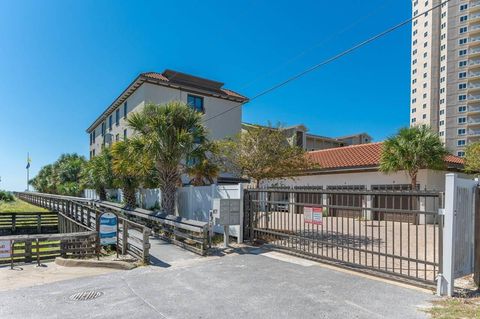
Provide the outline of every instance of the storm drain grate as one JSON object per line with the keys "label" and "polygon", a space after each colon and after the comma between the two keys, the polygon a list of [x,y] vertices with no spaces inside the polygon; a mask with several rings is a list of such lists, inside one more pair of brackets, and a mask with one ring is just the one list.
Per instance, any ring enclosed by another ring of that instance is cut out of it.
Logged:
{"label": "storm drain grate", "polygon": [[103,295],[103,292],[97,291],[84,291],[82,292],[76,293],[70,296],[69,299],[73,301],[83,301],[92,300],[98,298]]}

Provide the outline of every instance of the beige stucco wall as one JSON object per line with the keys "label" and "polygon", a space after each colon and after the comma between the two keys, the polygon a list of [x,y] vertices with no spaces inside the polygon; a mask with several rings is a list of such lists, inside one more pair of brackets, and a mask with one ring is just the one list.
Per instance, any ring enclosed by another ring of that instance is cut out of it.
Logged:
{"label": "beige stucco wall", "polygon": [[[179,100],[186,103],[188,94],[192,94],[198,96],[202,96],[204,100],[204,119],[208,119],[236,106],[241,103],[223,99],[191,93],[180,90],[147,83],[143,83],[127,100],[128,113],[141,111],[146,103],[162,104],[174,100]],[[204,123],[208,131],[210,139],[215,140],[233,136],[239,133],[241,129],[242,108],[238,107],[230,111]],[[120,110],[120,121],[119,125],[115,125],[115,110],[111,113],[113,120],[112,130],[109,130],[108,123],[108,116],[105,122],[107,127],[106,132],[112,134],[113,141],[118,133],[121,141],[123,139],[124,129],[127,128],[127,134],[129,136],[134,133],[128,129],[126,121],[123,116],[123,104],[119,106]],[[96,136],[94,144],[90,146],[90,150],[95,149],[96,154],[100,154],[103,141],[101,134],[101,123],[95,128]]]}

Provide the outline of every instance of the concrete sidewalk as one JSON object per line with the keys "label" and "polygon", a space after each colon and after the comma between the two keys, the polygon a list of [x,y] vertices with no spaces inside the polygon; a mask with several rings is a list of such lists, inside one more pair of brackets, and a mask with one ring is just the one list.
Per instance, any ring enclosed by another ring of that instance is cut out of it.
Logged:
{"label": "concrete sidewalk", "polygon": [[[0,293],[0,318],[189,318],[398,318],[427,318],[418,308],[427,305],[429,300],[435,298],[430,294],[322,267],[312,262],[297,262],[286,255],[282,260],[256,254],[233,254],[225,257],[192,258],[166,268],[153,266],[139,268],[128,272],[120,272],[77,280],[71,280]],[[68,296],[84,290],[94,290],[103,292],[102,297],[87,301],[71,301]]]}

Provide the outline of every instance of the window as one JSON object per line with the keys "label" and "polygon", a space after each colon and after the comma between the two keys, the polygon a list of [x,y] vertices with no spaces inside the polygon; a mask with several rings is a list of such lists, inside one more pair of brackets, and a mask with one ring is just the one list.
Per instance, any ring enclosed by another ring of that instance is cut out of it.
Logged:
{"label": "window", "polygon": [[459,76],[460,79],[465,78],[467,77],[467,73],[465,72],[461,72],[460,71]]}
{"label": "window", "polygon": [[417,49],[414,49],[412,52],[413,55],[416,55],[417,53]]}
{"label": "window", "polygon": [[117,126],[119,125],[120,121],[120,110],[121,109],[117,108],[115,114],[115,122]]}
{"label": "window", "polygon": [[416,98],[413,98],[412,100],[412,104],[416,103]]}
{"label": "window", "polygon": [[459,39],[459,45],[463,45],[467,43],[467,39],[465,38],[461,38],[463,39]]}
{"label": "window", "polygon": [[443,109],[439,111],[439,114],[442,115],[445,113],[445,110]]}
{"label": "window", "polygon": [[424,35],[424,37],[427,37],[428,36],[428,32],[425,32]]}
{"label": "window", "polygon": [[418,22],[418,20],[416,20],[413,22],[413,26],[416,26]]}
{"label": "window", "polygon": [[460,61],[459,63],[459,67],[463,67],[467,66],[467,61]]}
{"label": "window", "polygon": [[414,113],[416,112],[416,108],[412,108],[411,112]]}
{"label": "window", "polygon": [[428,76],[427,72],[426,74],[425,72],[423,75],[423,78],[427,78]]}
{"label": "window", "polygon": [[412,65],[415,65],[417,63],[417,59],[415,59],[412,61]]}
{"label": "window", "polygon": [[444,56],[446,55],[442,55],[440,60],[443,61],[444,61],[446,57]]}
{"label": "window", "polygon": [[109,130],[112,130],[112,125],[113,119],[111,114],[109,117]]}
{"label": "window", "polygon": [[427,20],[424,24],[424,27],[427,27],[428,26],[428,22]]}
{"label": "window", "polygon": [[459,33],[462,34],[467,32],[468,31],[468,27],[462,27],[459,29]]}
{"label": "window", "polygon": [[417,69],[413,69],[412,72],[412,74],[416,74],[417,73]]}
{"label": "window", "polygon": [[467,96],[465,95],[459,95],[458,98],[459,101],[465,101],[467,98]]}
{"label": "window", "polygon": [[463,50],[459,50],[459,56],[463,56],[467,54],[467,50],[465,49],[461,49]]}
{"label": "window", "polygon": [[128,108],[127,101],[125,101],[123,106],[124,118],[125,119],[127,118]]}
{"label": "window", "polygon": [[442,23],[441,25],[441,29],[444,29],[446,27],[446,23]]}
{"label": "window", "polygon": [[467,88],[467,84],[465,83],[460,83],[458,86],[459,90],[462,90]]}
{"label": "window", "polygon": [[118,142],[120,140],[118,132],[115,137],[115,141]]}
{"label": "window", "polygon": [[187,104],[195,110],[200,112],[204,112],[203,97],[191,95],[188,95],[187,100]]}
{"label": "window", "polygon": [[440,93],[445,93],[445,88],[441,88],[440,91]]}
{"label": "window", "polygon": [[465,146],[466,145],[466,141],[462,139],[463,140],[457,140],[457,146]]}
{"label": "window", "polygon": [[458,120],[458,124],[465,124],[466,122],[466,117],[459,117]]}
{"label": "window", "polygon": [[444,43],[442,46],[441,44],[440,50],[443,50],[441,51],[445,50],[446,46]]}
{"label": "window", "polygon": [[96,143],[95,142],[96,136],[96,132],[97,131],[93,130],[92,135],[92,144]]}
{"label": "window", "polygon": [[459,134],[457,135],[465,135],[466,133],[466,129],[464,128],[460,128],[462,129],[458,129],[457,133]]}
{"label": "window", "polygon": [[468,16],[466,15],[460,17],[460,22],[464,22],[468,20]]}
{"label": "window", "polygon": [[127,138],[127,129],[124,129],[123,136],[124,140],[128,139]]}
{"label": "window", "polygon": [[444,72],[445,70],[445,66],[442,66],[440,69],[441,72]]}
{"label": "window", "polygon": [[423,57],[426,58],[428,54],[426,53],[428,52],[424,52]]}
{"label": "window", "polygon": [[412,118],[411,121],[413,123],[417,122],[416,121],[416,118]]}
{"label": "window", "polygon": [[90,133],[89,136],[90,141],[90,145],[92,145],[93,141],[92,143],[92,133]]}
{"label": "window", "polygon": [[445,77],[441,77],[440,80],[441,83],[445,82]]}
{"label": "window", "polygon": [[423,83],[423,88],[427,88],[427,83]]}
{"label": "window", "polygon": [[458,112],[463,113],[461,112],[466,112],[466,106],[459,106],[458,108]]}
{"label": "window", "polygon": [[106,127],[106,123],[104,122],[102,122],[101,129],[101,136],[103,137],[105,135]]}
{"label": "window", "polygon": [[417,30],[414,30],[413,32],[413,36],[415,36],[417,34]]}
{"label": "window", "polygon": [[417,40],[415,39],[412,43],[413,47],[414,46],[417,44]]}
{"label": "window", "polygon": [[412,85],[413,84],[417,83],[417,79],[413,79],[412,81]]}
{"label": "window", "polygon": [[441,40],[444,40],[446,38],[446,34],[442,34],[441,36]]}
{"label": "window", "polygon": [[415,94],[417,91],[417,89],[413,89],[412,92],[412,94]]}
{"label": "window", "polygon": [[444,120],[440,120],[439,123],[440,126],[443,126],[444,124]]}
{"label": "window", "polygon": [[426,109],[427,105],[425,104],[423,104],[423,109]]}
{"label": "window", "polygon": [[463,4],[461,5],[460,6],[460,11],[463,11],[467,9],[468,8],[468,4]]}
{"label": "window", "polygon": [[426,68],[427,68],[428,64],[426,63],[424,63],[423,67]]}
{"label": "window", "polygon": [[95,155],[96,152],[95,149],[93,149],[92,154],[93,156],[91,157],[95,157],[96,153]]}
{"label": "window", "polygon": [[445,132],[444,131],[440,131],[439,134],[439,136],[444,136]]}
{"label": "window", "polygon": [[427,47],[428,46],[428,42],[425,42],[424,45],[424,47]]}
{"label": "window", "polygon": [[457,156],[462,157],[466,156],[465,155],[465,152],[463,151],[457,151]]}
{"label": "window", "polygon": [[427,94],[425,92],[423,95],[423,99],[426,99],[427,98]]}
{"label": "window", "polygon": [[426,119],[426,114],[423,114],[422,117],[422,119]]}
{"label": "window", "polygon": [[440,104],[444,104],[445,103],[445,99],[440,99]]}

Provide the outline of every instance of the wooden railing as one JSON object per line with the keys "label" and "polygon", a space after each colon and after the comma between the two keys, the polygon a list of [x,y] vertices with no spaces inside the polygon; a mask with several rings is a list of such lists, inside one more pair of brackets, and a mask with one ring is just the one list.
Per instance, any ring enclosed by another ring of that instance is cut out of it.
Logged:
{"label": "wooden railing", "polygon": [[58,219],[56,213],[40,212],[21,212],[4,213],[0,212],[0,236],[19,234],[29,234],[52,233],[58,232]]}
{"label": "wooden railing", "polygon": [[85,232],[61,234],[46,234],[26,235],[2,236],[0,241],[10,241],[11,249],[13,253],[10,257],[4,258],[0,258],[0,264],[16,263],[25,262],[23,263],[37,262],[39,265],[42,260],[53,259],[56,257],[73,258],[89,258],[96,255],[97,232],[93,231]]}
{"label": "wooden railing", "polygon": [[129,219],[134,220],[151,228],[153,232],[165,240],[183,248],[201,255],[206,255],[209,247],[209,232],[208,223],[204,222],[187,219],[179,216],[170,215],[159,213],[144,209],[138,208],[134,210],[124,210],[121,204],[103,201],[94,203],[104,209],[109,209],[113,211],[120,212]]}
{"label": "wooden railing", "polygon": [[[149,251],[150,247],[149,238],[151,231],[148,227],[130,220],[122,214],[120,209],[114,211],[109,207],[105,207],[97,202],[78,197],[64,196],[48,194],[28,192],[19,192],[14,194],[19,198],[35,205],[43,207],[62,214],[67,218],[74,221],[90,230],[100,231],[100,226],[97,222],[101,214],[108,212],[113,212],[117,214],[119,228],[117,249],[124,255],[128,254],[140,260],[145,263],[149,263]],[[97,240],[97,254],[100,247],[99,237]]]}

